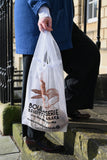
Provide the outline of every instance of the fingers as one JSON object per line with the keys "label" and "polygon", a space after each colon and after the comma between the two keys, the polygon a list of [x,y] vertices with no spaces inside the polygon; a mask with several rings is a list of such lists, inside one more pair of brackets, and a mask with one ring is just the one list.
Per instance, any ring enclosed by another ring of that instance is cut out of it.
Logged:
{"label": "fingers", "polygon": [[45,30],[50,31],[54,30],[52,28],[52,21],[51,17],[43,17],[45,18],[41,18],[38,22],[38,26],[40,31],[44,31]]}
{"label": "fingers", "polygon": [[42,95],[39,95],[31,97],[31,99],[38,99],[42,98]]}
{"label": "fingers", "polygon": [[40,31],[44,31],[45,30],[51,32],[53,30],[49,25],[48,27],[48,23],[44,22],[46,23],[42,22],[44,23],[38,23],[39,29]]}
{"label": "fingers", "polygon": [[39,30],[40,32],[43,31],[43,27],[42,24],[37,25],[39,26]]}
{"label": "fingers", "polygon": [[53,97],[59,97],[59,95],[58,91],[54,88],[51,88],[47,90],[47,94],[49,99],[51,99]]}
{"label": "fingers", "polygon": [[41,84],[41,91],[42,95],[46,95],[46,91],[45,82],[42,80],[40,80]]}
{"label": "fingers", "polygon": [[39,94],[41,94],[41,90],[33,89],[32,88],[32,92]]}
{"label": "fingers", "polygon": [[43,84],[41,85],[45,85],[45,82],[42,80],[39,81]]}

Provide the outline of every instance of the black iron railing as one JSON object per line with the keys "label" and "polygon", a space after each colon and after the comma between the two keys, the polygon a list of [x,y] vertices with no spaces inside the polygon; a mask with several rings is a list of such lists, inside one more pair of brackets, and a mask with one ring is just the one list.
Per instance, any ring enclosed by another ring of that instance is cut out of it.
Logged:
{"label": "black iron railing", "polygon": [[100,49],[101,43],[100,38],[100,34],[101,20],[101,0],[99,0],[98,13],[98,21],[97,34],[97,40],[96,44],[98,48],[99,49]]}
{"label": "black iron railing", "polygon": [[13,63],[13,32],[12,21],[13,23],[12,16],[13,18],[12,9],[12,4],[13,6],[12,0],[0,0],[0,99],[2,103],[11,102],[12,105],[13,103],[13,74],[14,70]]}
{"label": "black iron railing", "polygon": [[7,44],[7,36],[8,38],[7,31],[7,25],[6,27],[7,21],[7,15],[6,17],[7,7],[8,1],[5,1],[1,0],[0,3],[0,98],[1,102],[5,103],[5,102],[9,101],[6,99],[8,99],[7,92],[7,53],[8,49]]}
{"label": "black iron railing", "polygon": [[[100,48],[100,43],[101,45],[100,38],[100,31],[101,17],[101,0],[98,0],[98,21],[97,34],[97,40],[96,44],[98,48],[99,50]],[[85,0],[84,1],[84,33],[88,32],[87,31],[87,2],[89,1]]]}
{"label": "black iron railing", "polygon": [[21,100],[19,99],[15,99],[14,94],[14,90],[19,90],[20,87],[17,87],[17,88],[14,86],[16,82],[20,82],[23,80],[19,78],[16,79],[15,77],[19,77],[22,76],[20,73],[20,71],[16,73],[16,71],[14,71],[13,60],[13,4],[12,0],[0,0],[0,101],[3,103],[11,102],[11,106],[12,105],[17,101],[18,102]]}
{"label": "black iron railing", "polygon": [[22,80],[23,74],[23,70],[20,70],[14,69],[13,82],[14,89],[14,93],[13,102],[18,103],[22,102],[21,101],[22,89]]}

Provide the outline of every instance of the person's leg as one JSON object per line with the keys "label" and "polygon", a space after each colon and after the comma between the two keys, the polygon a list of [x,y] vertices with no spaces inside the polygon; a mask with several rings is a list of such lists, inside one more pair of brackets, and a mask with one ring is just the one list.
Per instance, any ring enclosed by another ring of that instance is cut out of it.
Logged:
{"label": "person's leg", "polygon": [[[23,80],[22,95],[22,111],[23,113],[25,99],[26,89],[27,79],[30,66],[32,58],[32,55],[23,55]],[[23,136],[26,136],[33,139],[37,139],[43,137],[45,133],[45,132],[38,131],[33,129],[27,126],[23,125],[22,124],[22,128]]]}
{"label": "person's leg", "polygon": [[72,37],[73,41],[73,48],[69,50],[65,51],[62,51],[62,57],[64,69],[65,71],[68,75],[65,79],[65,91],[67,106],[68,114],[70,117],[70,114],[74,111],[81,109],[85,109],[89,108],[92,109],[93,107],[94,92],[96,84],[97,77],[99,68],[99,61],[100,59],[99,52],[95,44],[81,31],[80,31],[78,27],[74,24],[73,27],[73,33]]}

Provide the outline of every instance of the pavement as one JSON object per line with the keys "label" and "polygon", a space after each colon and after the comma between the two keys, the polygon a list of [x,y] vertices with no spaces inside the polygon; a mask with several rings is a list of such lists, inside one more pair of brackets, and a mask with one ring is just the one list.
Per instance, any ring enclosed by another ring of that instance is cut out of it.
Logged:
{"label": "pavement", "polygon": [[20,151],[13,140],[12,141],[12,137],[8,136],[2,136],[1,132],[0,135],[0,160],[21,160],[21,155]]}
{"label": "pavement", "polygon": [[[11,136],[3,136],[0,131],[0,160],[21,160],[21,153],[18,147],[17,148],[17,144],[15,144],[15,142],[12,138]],[[104,120],[104,124],[105,122],[107,125],[107,103],[103,104],[105,103],[101,104],[96,104],[94,105],[94,109],[92,110],[84,110],[81,112],[89,112],[87,113],[91,114],[91,118],[97,119]],[[103,121],[102,124],[103,125]]]}

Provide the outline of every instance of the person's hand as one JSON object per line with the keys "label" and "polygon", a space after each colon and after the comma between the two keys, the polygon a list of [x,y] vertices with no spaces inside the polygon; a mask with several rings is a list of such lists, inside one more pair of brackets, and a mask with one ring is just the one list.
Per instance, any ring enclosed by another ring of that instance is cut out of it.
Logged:
{"label": "person's hand", "polygon": [[47,30],[45,31],[50,31],[50,33],[53,29],[52,28],[52,18],[50,17],[45,17],[40,19],[39,18],[38,24],[39,30],[42,31]]}

